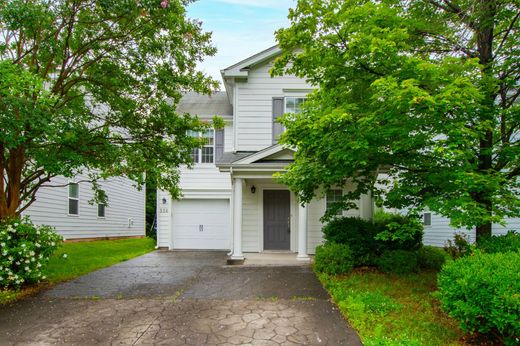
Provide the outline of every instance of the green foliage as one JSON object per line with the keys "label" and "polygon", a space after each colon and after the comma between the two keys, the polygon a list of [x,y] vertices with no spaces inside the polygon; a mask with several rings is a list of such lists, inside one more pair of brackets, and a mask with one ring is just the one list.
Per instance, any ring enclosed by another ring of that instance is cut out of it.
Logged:
{"label": "green foliage", "polygon": [[379,231],[375,238],[375,239],[384,241],[385,248],[388,249],[418,250],[422,245],[422,239],[424,231],[424,227],[418,218],[414,216],[406,216],[398,214],[385,213],[385,214],[380,213],[374,220],[376,227]]}
{"label": "green foliage", "polygon": [[391,214],[379,219],[374,222],[354,217],[344,217],[333,219],[326,224],[323,229],[324,237],[327,242],[332,242],[349,245],[352,252],[355,266],[372,265],[376,264],[376,260],[385,250],[416,250],[422,246],[422,239],[423,229],[421,224],[417,223],[415,219],[395,214]]}
{"label": "green foliage", "polygon": [[424,269],[432,269],[437,271],[441,270],[442,266],[448,261],[452,259],[450,256],[444,249],[431,246],[425,246],[420,249],[416,252],[417,257],[417,261],[419,268]]}
{"label": "green foliage", "polygon": [[486,253],[502,253],[510,251],[516,252],[520,251],[520,234],[514,231],[510,231],[505,235],[499,236],[497,235],[480,239],[477,246],[480,250]]}
{"label": "green foliage", "polygon": [[438,276],[438,297],[444,310],[451,316],[458,320],[462,329],[467,332],[472,333],[477,332],[487,335],[492,338],[498,337],[501,341],[511,345],[517,344],[520,337],[520,275],[519,267],[520,263],[520,252],[514,252],[487,254],[478,251],[471,255],[446,264]]}
{"label": "green foliage", "polygon": [[[450,1],[449,6],[441,1],[403,0],[334,0],[330,1],[300,0],[289,15],[290,27],[276,31],[276,36],[283,53],[276,61],[272,71],[273,75],[292,74],[306,79],[319,88],[306,100],[301,113],[286,115],[281,121],[287,129],[281,139],[282,144],[298,148],[294,162],[281,177],[281,181],[295,191],[301,201],[308,202],[320,191],[351,182],[356,188],[344,197],[343,205],[347,210],[361,195],[371,191],[388,207],[418,211],[426,209],[450,218],[454,227],[478,227],[477,237],[490,231],[489,224],[520,215],[520,201],[517,196],[520,186],[520,149],[518,145],[520,113],[519,73],[520,52],[517,48],[520,37],[517,14],[520,10],[518,2],[509,0],[500,3],[463,0]],[[386,178],[375,176],[385,166]]]}
{"label": "green foliage", "polygon": [[412,251],[400,250],[392,250],[388,251],[385,251],[377,261],[378,268],[383,272],[387,273],[404,274],[412,273],[417,271],[418,267],[418,257],[416,253]]}
{"label": "green foliage", "polygon": [[48,226],[37,226],[31,223],[27,217],[23,219],[14,219],[6,220],[0,223],[0,288],[17,288],[25,284],[32,283],[45,279],[44,272],[50,256],[60,245],[62,241],[62,237],[55,232],[54,229]]}
{"label": "green foliage", "polygon": [[467,234],[462,233],[458,233],[454,235],[454,240],[448,240],[446,245],[444,248],[447,253],[451,256],[451,258],[455,259],[469,255],[472,251],[472,247],[469,241]]}
{"label": "green foliage", "polygon": [[436,273],[431,271],[403,276],[389,275],[374,271],[356,270],[346,275],[340,276],[319,275],[320,280],[328,291],[352,327],[356,329],[361,338],[364,345],[425,345],[429,346],[446,345],[458,345],[462,335],[456,326],[456,322],[440,311],[437,307],[437,303],[432,296],[432,290],[435,286]]}
{"label": "green foliage", "polygon": [[325,240],[329,243],[347,244],[351,251],[355,266],[368,265],[374,264],[375,259],[382,251],[382,244],[374,239],[378,232],[371,221],[350,217],[343,217],[334,219],[329,222],[322,229]]}
{"label": "green foliage", "polygon": [[58,175],[69,177],[85,171],[93,182],[112,176],[124,175],[135,181],[138,186],[144,185],[144,172],[156,175],[158,188],[170,191],[175,198],[180,194],[178,165],[191,164],[191,149],[202,145],[202,140],[187,136],[187,130],[199,131],[211,126],[190,115],[176,113],[175,109],[184,91],[194,91],[209,94],[218,83],[197,70],[197,65],[204,57],[214,55],[217,50],[210,44],[211,34],[202,31],[202,23],[186,17],[186,7],[190,1],[170,0],[161,5],[161,1],[43,1],[12,0],[0,2],[0,129],[0,180],[9,185],[10,196],[2,188],[0,199],[0,218],[16,215],[32,202],[39,187]]}
{"label": "green foliage", "polygon": [[347,244],[328,243],[317,247],[316,248],[314,268],[317,272],[335,275],[336,274],[342,274],[350,272],[353,267],[353,259],[352,252]]}
{"label": "green foliage", "polygon": [[156,240],[157,234],[157,227],[156,223],[157,213],[157,191],[156,178],[153,173],[146,174],[146,204],[145,208],[146,224],[146,236]]}

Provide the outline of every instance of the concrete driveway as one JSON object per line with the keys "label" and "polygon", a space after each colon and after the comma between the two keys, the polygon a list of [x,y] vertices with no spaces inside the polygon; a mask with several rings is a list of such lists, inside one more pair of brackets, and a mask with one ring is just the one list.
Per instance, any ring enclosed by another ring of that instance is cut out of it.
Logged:
{"label": "concrete driveway", "polygon": [[361,345],[359,339],[334,306],[309,267],[251,267],[225,266],[226,255],[220,252],[179,252],[157,251],[123,263],[97,271],[66,283],[61,284],[34,297],[0,308],[0,345],[128,345],[133,344],[200,345]]}

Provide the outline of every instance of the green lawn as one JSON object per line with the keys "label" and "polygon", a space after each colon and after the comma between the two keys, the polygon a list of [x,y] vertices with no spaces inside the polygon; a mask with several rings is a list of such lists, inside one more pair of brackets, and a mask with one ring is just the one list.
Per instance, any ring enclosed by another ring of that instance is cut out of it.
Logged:
{"label": "green lawn", "polygon": [[[132,239],[110,240],[104,240],[88,242],[64,243],[62,247],[53,254],[45,271],[46,281],[51,284],[54,284],[62,281],[69,280],[88,273],[144,254],[154,250],[155,242],[152,238],[130,238]],[[42,286],[27,288],[18,292],[8,291],[0,291],[0,304],[4,304],[31,293]]]}
{"label": "green lawn", "polygon": [[384,274],[371,270],[356,270],[350,274],[338,277],[333,277],[322,274],[318,276],[352,326],[357,330],[365,345],[460,345],[463,334],[458,328],[456,322],[441,311],[437,301],[431,296],[436,288],[436,272],[426,272],[401,276]]}

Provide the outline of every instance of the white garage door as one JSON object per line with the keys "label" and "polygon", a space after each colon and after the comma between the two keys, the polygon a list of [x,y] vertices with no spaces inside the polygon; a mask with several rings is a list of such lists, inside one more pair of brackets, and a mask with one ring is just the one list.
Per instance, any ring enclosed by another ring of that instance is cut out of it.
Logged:
{"label": "white garage door", "polygon": [[229,200],[220,200],[184,199],[173,203],[172,209],[173,227],[173,248],[178,249],[211,249],[226,250],[230,248],[230,227]]}

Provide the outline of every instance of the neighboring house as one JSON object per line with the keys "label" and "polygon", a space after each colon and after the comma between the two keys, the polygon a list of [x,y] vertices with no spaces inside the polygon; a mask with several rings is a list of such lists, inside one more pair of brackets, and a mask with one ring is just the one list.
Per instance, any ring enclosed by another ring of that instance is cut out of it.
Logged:
{"label": "neighboring house", "polygon": [[[194,151],[193,158],[196,163],[192,169],[182,167],[180,185],[184,196],[179,200],[172,200],[167,192],[157,191],[158,227],[157,240],[158,246],[173,249],[214,249],[231,250],[232,259],[243,259],[243,252],[288,251],[296,253],[299,259],[306,259],[323,240],[320,220],[330,202],[336,201],[349,186],[328,191],[324,197],[313,201],[302,207],[295,196],[287,187],[276,182],[272,174],[282,171],[293,159],[293,150],[277,145],[277,138],[284,128],[275,120],[286,112],[298,112],[300,104],[312,89],[304,80],[293,76],[271,77],[269,73],[273,60],[280,52],[279,47],[272,47],[221,71],[226,92],[217,92],[210,96],[187,93],[176,109],[182,113],[189,113],[208,120],[217,115],[225,120],[226,128],[193,135],[207,137],[207,145]],[[359,209],[345,211],[343,215],[371,218],[373,211],[373,200],[368,196],[363,196],[358,203]]]}
{"label": "neighboring house", "polygon": [[[426,245],[430,245],[440,247],[446,246],[449,240],[453,240],[455,234],[464,234],[467,240],[474,242],[476,238],[475,230],[458,229],[454,228],[449,225],[450,221],[449,218],[443,217],[434,213],[427,212],[423,214],[424,231],[423,242]],[[492,231],[494,235],[501,235],[505,234],[510,230],[514,230],[520,233],[520,218],[507,218],[505,226],[493,224]]]}
{"label": "neighboring house", "polygon": [[84,239],[145,236],[145,189],[138,190],[133,186],[133,182],[127,178],[117,177],[98,182],[99,186],[105,193],[108,199],[107,205],[95,203],[91,203],[94,195],[91,184],[86,176],[77,176],[73,179],[59,177],[53,178],[51,182],[46,184],[55,187],[42,187],[37,193],[35,202],[24,211],[23,215],[28,216],[36,224],[52,225],[66,239]]}

